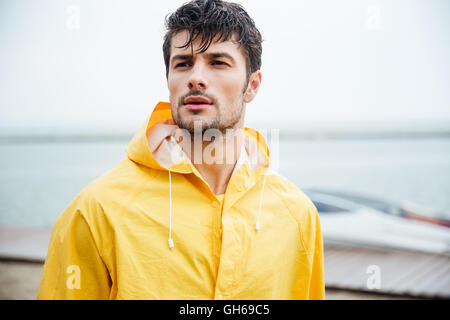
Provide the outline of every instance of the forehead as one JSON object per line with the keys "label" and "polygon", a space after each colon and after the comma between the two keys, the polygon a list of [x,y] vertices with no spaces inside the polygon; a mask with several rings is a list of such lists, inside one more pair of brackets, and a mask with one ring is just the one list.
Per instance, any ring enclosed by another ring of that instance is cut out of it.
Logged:
{"label": "forehead", "polygon": [[[193,49],[194,56],[203,54],[195,52],[199,49],[201,41],[201,36],[197,37],[197,38],[192,44],[192,48],[189,46],[183,48],[179,48],[184,45],[188,42],[189,35],[188,31],[184,30],[177,33],[172,37],[171,42],[170,57],[175,55],[186,54],[190,55]],[[233,56],[236,61],[243,62],[245,63],[245,58],[241,48],[240,49],[239,43],[235,40],[235,36],[226,41],[222,41],[218,42],[215,40],[218,38],[217,35],[208,48],[204,53],[217,52],[225,52]]]}

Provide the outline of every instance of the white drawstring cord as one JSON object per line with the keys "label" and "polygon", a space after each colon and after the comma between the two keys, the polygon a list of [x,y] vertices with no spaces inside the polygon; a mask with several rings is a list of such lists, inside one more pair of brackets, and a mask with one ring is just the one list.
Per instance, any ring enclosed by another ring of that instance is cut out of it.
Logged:
{"label": "white drawstring cord", "polygon": [[266,175],[264,174],[263,184],[262,187],[261,191],[259,207],[258,212],[257,220],[256,225],[255,227],[258,232],[260,231],[260,215],[262,204],[263,195],[264,187],[266,179]]}
{"label": "white drawstring cord", "polygon": [[169,225],[169,238],[168,240],[170,249],[172,249],[174,246],[173,241],[171,237],[171,226],[172,208],[172,201],[171,192],[172,194],[171,185],[171,172],[169,171],[169,208],[169,214],[170,218]]}

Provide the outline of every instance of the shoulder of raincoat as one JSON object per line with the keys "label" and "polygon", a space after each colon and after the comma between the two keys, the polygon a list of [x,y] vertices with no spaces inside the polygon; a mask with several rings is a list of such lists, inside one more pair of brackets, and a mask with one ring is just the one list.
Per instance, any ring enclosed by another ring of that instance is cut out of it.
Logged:
{"label": "shoulder of raincoat", "polygon": [[127,149],[127,156],[114,169],[92,182],[81,191],[58,218],[54,225],[38,292],[37,299],[324,299],[323,248],[321,229],[317,209],[309,198],[289,181],[269,168],[269,151],[263,136],[251,128],[244,129],[244,144],[223,198],[216,196],[174,138],[167,120],[172,119],[169,103],[159,102],[149,119],[133,138]]}

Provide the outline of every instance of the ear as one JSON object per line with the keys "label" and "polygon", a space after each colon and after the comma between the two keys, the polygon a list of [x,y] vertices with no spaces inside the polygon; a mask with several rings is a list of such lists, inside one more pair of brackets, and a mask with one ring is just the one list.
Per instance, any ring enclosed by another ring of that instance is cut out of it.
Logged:
{"label": "ear", "polygon": [[248,85],[244,95],[244,102],[247,103],[251,102],[255,97],[257,93],[261,83],[262,77],[261,71],[259,69],[250,75],[250,76]]}

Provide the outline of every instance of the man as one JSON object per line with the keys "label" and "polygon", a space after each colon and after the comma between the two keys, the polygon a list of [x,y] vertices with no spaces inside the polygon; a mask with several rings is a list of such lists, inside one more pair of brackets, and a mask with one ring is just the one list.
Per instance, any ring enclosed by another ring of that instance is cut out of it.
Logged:
{"label": "man", "polygon": [[269,169],[269,154],[266,142],[257,131],[244,127],[245,105],[253,100],[261,84],[261,36],[253,21],[240,5],[214,0],[196,0],[184,5],[166,19],[167,31],[163,47],[171,103],[158,103],[144,127],[134,136],[127,149],[128,156],[109,173],[94,181],[81,191],[55,223],[38,293],[38,299],[324,299],[324,290],[322,237],[317,210],[307,196],[287,180]]}

